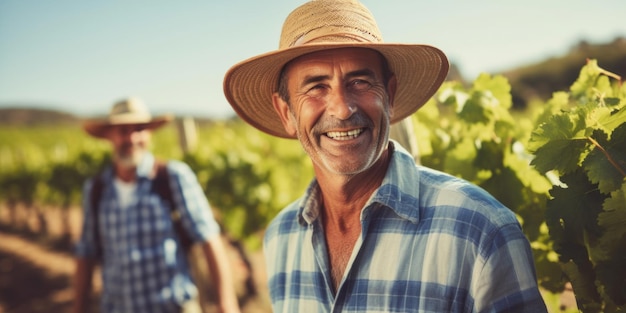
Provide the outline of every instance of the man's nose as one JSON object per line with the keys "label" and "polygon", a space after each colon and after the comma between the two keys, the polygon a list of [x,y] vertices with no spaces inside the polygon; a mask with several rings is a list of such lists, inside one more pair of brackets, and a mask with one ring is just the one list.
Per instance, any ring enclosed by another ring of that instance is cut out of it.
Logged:
{"label": "man's nose", "polygon": [[327,106],[327,110],[330,115],[341,120],[345,120],[350,118],[357,110],[357,105],[355,101],[341,88],[335,90],[330,98]]}
{"label": "man's nose", "polygon": [[134,128],[126,127],[128,128],[123,128],[119,130],[119,133],[120,137],[126,141],[132,141],[133,137],[137,137],[140,132],[140,131]]}

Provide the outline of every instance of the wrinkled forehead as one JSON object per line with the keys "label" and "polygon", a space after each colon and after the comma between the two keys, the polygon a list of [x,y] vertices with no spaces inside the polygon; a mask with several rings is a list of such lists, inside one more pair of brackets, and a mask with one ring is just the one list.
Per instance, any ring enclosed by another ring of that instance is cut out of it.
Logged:
{"label": "wrinkled forehead", "polygon": [[298,57],[292,60],[284,66],[280,73],[277,85],[278,90],[286,87],[285,84],[299,76],[329,75],[333,68],[339,68],[346,73],[364,72],[366,71],[386,85],[392,73],[384,56],[379,52],[373,49],[349,47],[350,48],[341,48],[318,51],[306,54]]}
{"label": "wrinkled forehead", "polygon": [[303,63],[316,61],[343,62],[357,62],[366,64],[372,67],[376,67],[386,63],[384,56],[379,52],[373,49],[357,47],[352,47],[348,48],[343,48],[331,49],[313,52],[300,56],[291,60],[283,67],[283,71]]}

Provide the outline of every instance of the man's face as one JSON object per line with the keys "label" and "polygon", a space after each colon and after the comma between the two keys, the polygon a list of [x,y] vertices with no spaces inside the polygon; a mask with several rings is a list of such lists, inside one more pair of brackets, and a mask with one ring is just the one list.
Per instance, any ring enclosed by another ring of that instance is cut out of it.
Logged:
{"label": "man's face", "polygon": [[334,174],[351,175],[359,173],[371,167],[387,146],[389,131],[392,100],[395,92],[395,77],[390,78],[389,89],[384,85],[382,56],[373,50],[354,48],[346,48],[313,53],[298,58],[290,62],[285,68],[286,85],[290,103],[285,102],[275,93],[274,104],[288,133],[296,135],[317,168]]}
{"label": "man's face", "polygon": [[151,131],[143,125],[118,125],[116,126],[112,126],[107,130],[106,137],[112,143],[114,155],[114,161],[120,166],[124,168],[132,168],[137,166],[146,152],[148,151],[151,139]]}

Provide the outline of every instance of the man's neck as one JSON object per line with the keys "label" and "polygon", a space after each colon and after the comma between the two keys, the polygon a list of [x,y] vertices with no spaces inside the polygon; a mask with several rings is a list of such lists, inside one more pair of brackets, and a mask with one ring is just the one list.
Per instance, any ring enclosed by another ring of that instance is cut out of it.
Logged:
{"label": "man's neck", "polygon": [[392,149],[387,149],[379,160],[366,172],[351,176],[327,177],[317,178],[321,193],[323,206],[321,210],[322,220],[330,265],[330,273],[333,284],[333,292],[336,293],[342,278],[346,270],[355,245],[361,232],[361,211],[371,196],[380,186],[386,174],[390,161]]}
{"label": "man's neck", "polygon": [[114,166],[115,172],[116,177],[120,179],[122,181],[128,183],[133,182],[136,180],[137,176],[137,168],[135,167],[130,167],[120,166],[119,164],[115,164]]}
{"label": "man's neck", "polygon": [[371,196],[380,186],[386,174],[390,162],[393,149],[388,149],[383,153],[381,157],[371,168],[364,172],[354,175],[349,176],[343,175],[336,175],[326,176],[316,173],[317,179],[322,195],[325,214],[326,218],[335,219],[339,223],[343,220],[352,218],[359,215],[361,210]]}

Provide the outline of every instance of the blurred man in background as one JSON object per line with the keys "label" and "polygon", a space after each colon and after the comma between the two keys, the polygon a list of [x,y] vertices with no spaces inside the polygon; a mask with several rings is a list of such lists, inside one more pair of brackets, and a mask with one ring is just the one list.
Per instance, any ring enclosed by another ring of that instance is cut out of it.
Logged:
{"label": "blurred man in background", "polygon": [[94,137],[107,140],[111,143],[113,151],[112,163],[99,174],[86,182],[83,194],[84,221],[82,234],[76,248],[75,304],[74,313],[86,312],[91,291],[93,271],[96,264],[101,264],[103,285],[101,309],[103,313],[201,312],[198,290],[192,279],[186,253],[192,242],[201,244],[213,284],[217,288],[219,312],[239,312],[237,300],[226,253],[220,237],[220,229],[212,214],[209,204],[194,174],[186,164],[172,160],[165,162],[158,160],[149,152],[152,132],[172,120],[170,116],[153,117],[143,102],[136,98],[128,98],[114,104],[107,118],[87,120],[84,124],[85,131]]}

